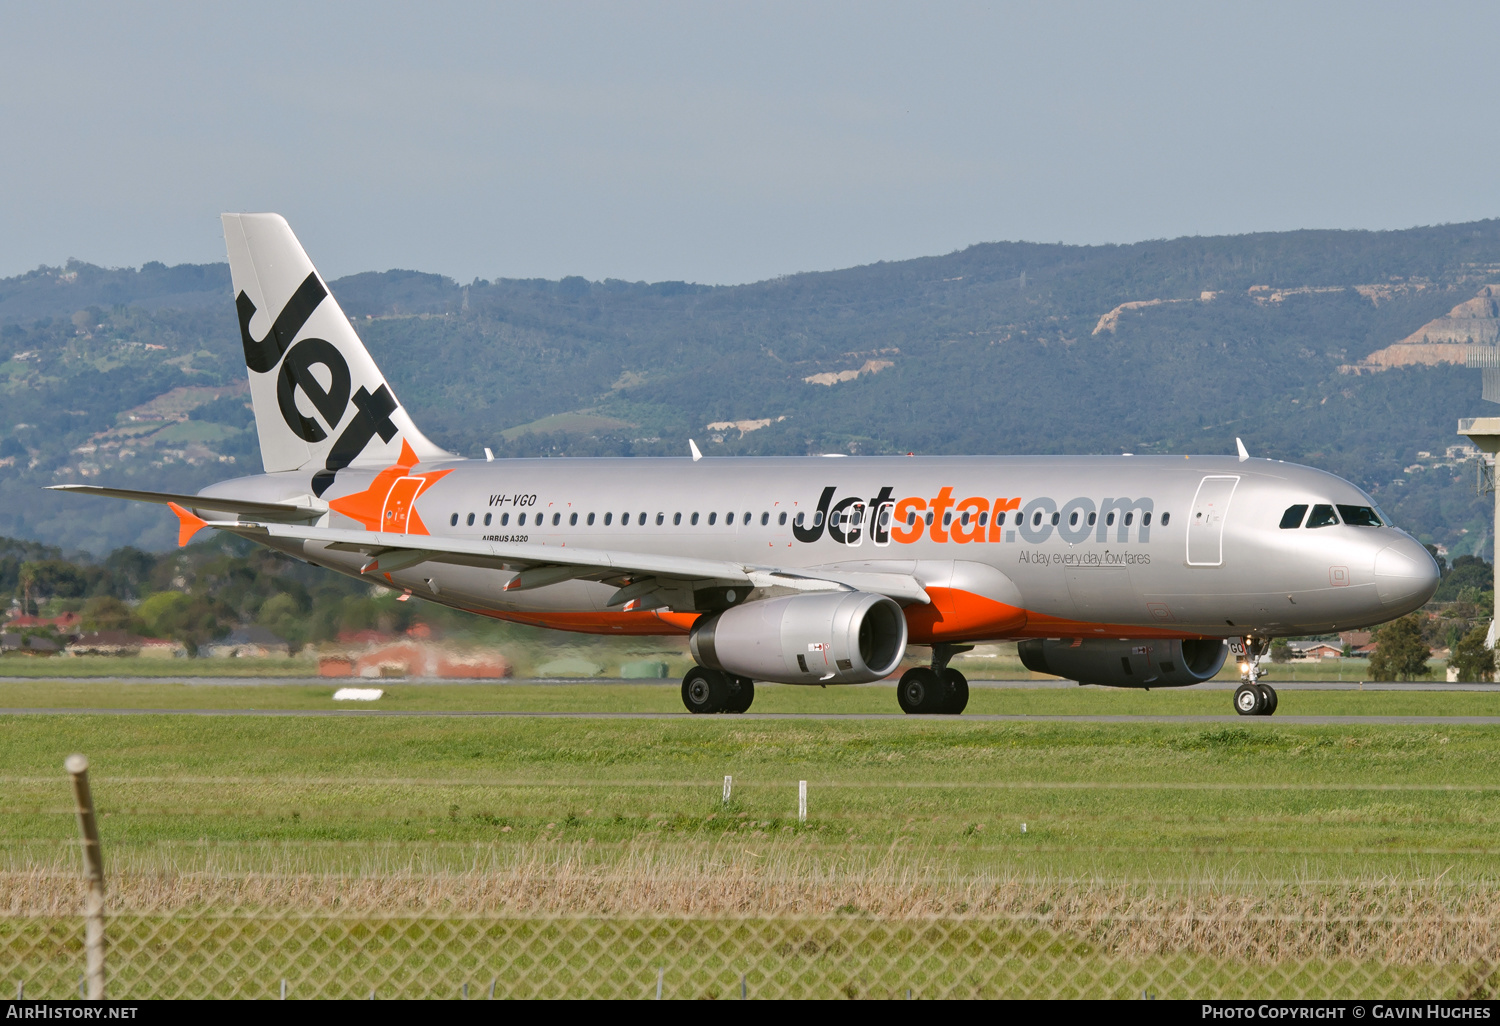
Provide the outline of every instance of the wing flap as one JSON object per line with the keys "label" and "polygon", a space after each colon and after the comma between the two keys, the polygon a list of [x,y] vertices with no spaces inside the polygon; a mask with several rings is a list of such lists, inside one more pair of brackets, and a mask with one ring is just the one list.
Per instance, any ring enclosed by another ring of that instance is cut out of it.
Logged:
{"label": "wing flap", "polygon": [[145,491],[78,484],[47,485],[48,489],[166,505],[175,505],[187,509],[197,509],[248,515],[258,520],[291,523],[306,523],[317,519],[327,511],[308,506],[209,496]]}

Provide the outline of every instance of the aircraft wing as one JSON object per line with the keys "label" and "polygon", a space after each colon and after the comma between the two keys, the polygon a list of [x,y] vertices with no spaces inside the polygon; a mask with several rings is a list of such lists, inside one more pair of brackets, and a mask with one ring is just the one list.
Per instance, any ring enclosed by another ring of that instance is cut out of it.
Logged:
{"label": "aircraft wing", "polygon": [[318,519],[327,511],[308,506],[196,495],[144,491],[78,484],[46,486],[50,489],[168,505],[174,503],[183,507],[247,515],[259,521],[286,522],[305,522]]}
{"label": "aircraft wing", "polygon": [[[523,590],[576,579],[598,580],[620,585],[609,605],[621,605],[635,600],[647,609],[654,596],[669,596],[696,583],[746,584],[758,588],[778,587],[804,591],[855,590],[882,594],[904,603],[927,603],[931,601],[919,581],[908,575],[891,573],[825,572],[670,555],[523,543],[506,543],[274,523],[209,523],[205,525],[248,536],[264,536],[324,545],[336,551],[357,552],[370,557],[361,570],[365,573],[389,573],[427,562],[495,568],[518,573],[506,590]],[[657,599],[659,606],[671,603]]]}

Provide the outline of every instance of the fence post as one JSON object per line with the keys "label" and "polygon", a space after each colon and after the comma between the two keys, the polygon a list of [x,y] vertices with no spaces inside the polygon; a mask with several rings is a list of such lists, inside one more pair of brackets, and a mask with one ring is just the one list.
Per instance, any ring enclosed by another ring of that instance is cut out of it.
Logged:
{"label": "fence post", "polygon": [[105,985],[104,877],[101,846],[88,776],[88,759],[83,754],[72,754],[65,760],[65,767],[70,776],[80,830],[85,870],[88,885],[85,916],[86,987],[88,1000],[104,1000]]}
{"label": "fence post", "polygon": [[727,774],[724,778],[723,789],[723,803],[728,804],[731,798],[732,784],[732,776]]}
{"label": "fence post", "polygon": [[799,781],[798,798],[798,819],[799,823],[805,823],[807,816],[807,781],[803,780]]}

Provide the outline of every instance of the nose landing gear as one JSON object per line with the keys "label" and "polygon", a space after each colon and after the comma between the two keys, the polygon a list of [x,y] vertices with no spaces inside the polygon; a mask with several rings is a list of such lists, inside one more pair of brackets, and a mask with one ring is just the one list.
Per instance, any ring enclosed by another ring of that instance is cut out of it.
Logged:
{"label": "nose landing gear", "polygon": [[1242,716],[1271,716],[1278,706],[1278,698],[1274,689],[1268,684],[1258,683],[1261,672],[1259,659],[1267,647],[1267,640],[1248,636],[1240,640],[1240,662],[1241,682],[1233,697],[1235,711]]}

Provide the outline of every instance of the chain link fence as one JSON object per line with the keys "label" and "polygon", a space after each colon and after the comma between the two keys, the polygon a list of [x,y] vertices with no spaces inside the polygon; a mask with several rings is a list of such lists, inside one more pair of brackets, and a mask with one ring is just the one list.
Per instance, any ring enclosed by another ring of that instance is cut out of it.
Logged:
{"label": "chain link fence", "polygon": [[1261,883],[1215,888],[1142,889],[1098,883],[1006,880],[933,887],[932,876],[855,876],[837,885],[809,881],[807,872],[694,873],[684,864],[667,877],[564,875],[555,862],[541,872],[375,875],[126,872],[116,877],[108,901],[86,759],[69,758],[84,858],[82,876],[58,869],[0,873],[0,983],[31,999],[394,998],[1286,998],[1489,998],[1500,996],[1500,893],[1487,883],[1441,885]]}
{"label": "chain link fence", "polygon": [[[1500,931],[1493,913],[1466,915],[1445,903],[1409,896],[1393,902],[1367,896],[1342,909],[1333,900],[1272,904],[1168,902],[1155,908],[913,917],[829,915],[669,917],[645,916],[386,914],[252,909],[114,913],[106,917],[106,990],[108,998],[703,998],[1104,997],[1217,998],[1491,997],[1500,992]],[[79,996],[85,969],[84,917],[24,913],[0,919],[0,976],[28,999]]]}

